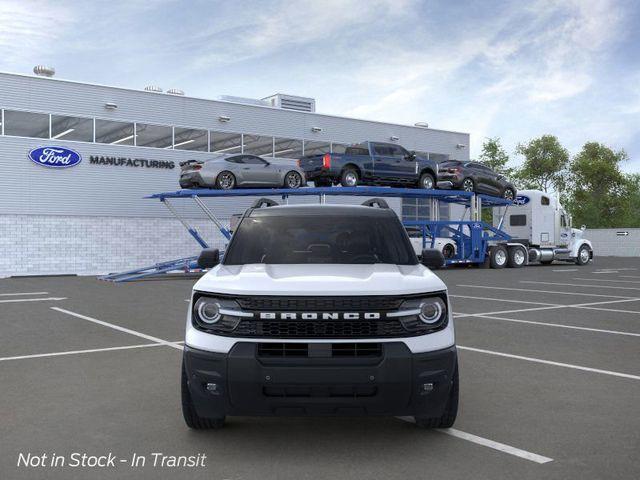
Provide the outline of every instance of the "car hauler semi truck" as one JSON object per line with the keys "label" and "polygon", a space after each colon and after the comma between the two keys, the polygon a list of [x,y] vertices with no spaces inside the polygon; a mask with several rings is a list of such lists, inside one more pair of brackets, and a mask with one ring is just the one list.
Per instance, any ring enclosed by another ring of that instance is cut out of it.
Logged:
{"label": "car hauler semi truck", "polygon": [[494,207],[493,224],[512,238],[504,244],[491,245],[489,254],[491,266],[499,268],[506,265],[513,267],[518,267],[530,263],[550,264],[555,260],[575,263],[581,265],[589,263],[593,258],[593,250],[591,242],[583,238],[584,226],[579,229],[572,228],[572,219],[556,198],[544,192],[535,190],[519,191],[513,205],[506,207]]}

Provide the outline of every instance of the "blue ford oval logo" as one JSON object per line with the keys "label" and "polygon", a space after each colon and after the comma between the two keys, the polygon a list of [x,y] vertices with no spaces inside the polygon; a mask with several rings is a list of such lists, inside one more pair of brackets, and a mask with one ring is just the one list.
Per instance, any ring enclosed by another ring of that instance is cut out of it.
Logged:
{"label": "blue ford oval logo", "polygon": [[47,146],[45,147],[39,147],[31,150],[28,155],[29,159],[35,163],[46,167],[59,168],[66,168],[74,166],[78,164],[82,161],[81,155],[73,150],[62,147]]}
{"label": "blue ford oval logo", "polygon": [[514,199],[514,204],[517,205],[524,205],[528,203],[529,203],[530,199],[528,196],[522,195],[517,195],[515,201]]}

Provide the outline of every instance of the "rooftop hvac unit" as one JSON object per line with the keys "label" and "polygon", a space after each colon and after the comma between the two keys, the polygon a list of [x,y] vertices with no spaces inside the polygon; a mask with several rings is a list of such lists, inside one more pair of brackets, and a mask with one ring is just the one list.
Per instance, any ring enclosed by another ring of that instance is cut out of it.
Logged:
{"label": "rooftop hvac unit", "polygon": [[49,77],[53,77],[55,74],[55,68],[42,65],[38,65],[33,68],[33,70],[34,74],[40,76]]}
{"label": "rooftop hvac unit", "polygon": [[146,91],[158,93],[160,93],[164,90],[161,87],[152,85],[151,85],[144,87],[145,92]]}
{"label": "rooftop hvac unit", "polygon": [[186,95],[185,94],[184,91],[183,91],[179,89],[174,88],[167,90],[167,94],[182,96]]}
{"label": "rooftop hvac unit", "polygon": [[302,97],[283,94],[276,94],[262,99],[270,103],[269,105],[279,108],[307,112],[315,112],[315,99],[307,97]]}

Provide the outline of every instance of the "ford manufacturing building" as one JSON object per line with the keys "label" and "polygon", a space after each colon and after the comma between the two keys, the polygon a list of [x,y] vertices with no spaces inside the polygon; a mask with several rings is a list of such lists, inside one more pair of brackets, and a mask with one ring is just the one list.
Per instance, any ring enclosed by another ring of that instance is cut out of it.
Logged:
{"label": "ford manufacturing building", "polygon": [[[160,202],[142,198],[149,194],[178,190],[179,162],[191,159],[207,159],[218,153],[248,153],[295,159],[306,154],[343,151],[346,145],[366,140],[395,142],[439,161],[449,158],[469,159],[469,134],[340,117],[315,113],[315,102],[311,99],[279,94],[260,100],[225,97],[215,100],[188,97],[175,89],[163,94],[157,87],[137,90],[82,83],[45,77],[0,73],[1,136],[0,141],[1,201],[0,276],[51,274],[98,274],[135,268],[166,260],[198,254],[200,247]],[[224,240],[213,224],[186,200],[174,203],[212,246],[224,247]],[[63,148],[77,152],[76,164],[67,168],[48,168],[29,159],[29,152],[36,149]],[[207,204],[225,221],[242,212],[253,200],[247,197],[208,200]],[[405,218],[418,219],[428,214],[428,207],[412,200],[394,206]],[[292,203],[304,200],[292,196]],[[342,201],[363,201],[356,197]],[[331,197],[328,203],[342,200]]]}

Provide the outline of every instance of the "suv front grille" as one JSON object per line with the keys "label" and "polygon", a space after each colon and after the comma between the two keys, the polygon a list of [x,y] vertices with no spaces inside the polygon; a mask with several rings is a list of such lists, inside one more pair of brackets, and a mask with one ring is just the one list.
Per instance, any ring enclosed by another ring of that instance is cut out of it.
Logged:
{"label": "suv front grille", "polygon": [[399,308],[405,298],[401,297],[379,296],[356,296],[354,297],[239,297],[235,299],[243,310],[274,311],[359,311],[363,310],[372,311],[395,310]]}
{"label": "suv front grille", "polygon": [[317,320],[242,320],[233,332],[233,336],[244,337],[302,338],[375,338],[412,336],[416,334],[406,331],[399,320],[391,320],[356,321],[342,320],[335,321]]}

